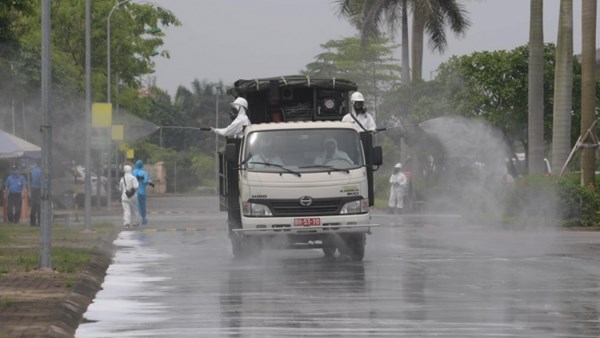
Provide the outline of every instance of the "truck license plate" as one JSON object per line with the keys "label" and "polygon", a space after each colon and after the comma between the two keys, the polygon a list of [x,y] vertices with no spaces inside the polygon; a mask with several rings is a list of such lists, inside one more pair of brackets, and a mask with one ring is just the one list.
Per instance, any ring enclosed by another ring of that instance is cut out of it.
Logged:
{"label": "truck license plate", "polygon": [[320,218],[295,218],[294,221],[294,225],[297,226],[320,226]]}

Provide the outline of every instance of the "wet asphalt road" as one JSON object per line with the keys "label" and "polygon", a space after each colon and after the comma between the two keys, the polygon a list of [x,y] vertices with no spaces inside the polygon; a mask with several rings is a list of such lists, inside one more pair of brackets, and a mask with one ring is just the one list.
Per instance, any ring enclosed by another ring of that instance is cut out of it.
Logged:
{"label": "wet asphalt road", "polygon": [[368,236],[364,262],[325,261],[320,250],[266,250],[254,259],[239,261],[233,259],[226,231],[226,214],[218,211],[217,197],[169,197],[149,199],[150,226],[136,231],[123,231],[117,241],[119,248],[100,292],[84,317],[91,322],[80,325],[75,337],[600,337],[600,232],[571,232],[534,228],[526,230],[507,230],[464,224],[460,219],[451,217],[396,217],[389,215],[375,215],[372,222],[384,225]]}

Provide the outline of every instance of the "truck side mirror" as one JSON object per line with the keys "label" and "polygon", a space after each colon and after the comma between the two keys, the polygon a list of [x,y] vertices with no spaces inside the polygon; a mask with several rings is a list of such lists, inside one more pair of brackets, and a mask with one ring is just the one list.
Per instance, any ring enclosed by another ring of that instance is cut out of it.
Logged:
{"label": "truck side mirror", "polygon": [[230,164],[236,164],[238,157],[238,155],[236,149],[236,145],[231,143],[227,143],[225,147],[225,157],[226,161]]}
{"label": "truck side mirror", "polygon": [[373,146],[372,159],[373,165],[378,166],[382,165],[383,163],[382,147],[380,146],[375,146],[374,148]]}

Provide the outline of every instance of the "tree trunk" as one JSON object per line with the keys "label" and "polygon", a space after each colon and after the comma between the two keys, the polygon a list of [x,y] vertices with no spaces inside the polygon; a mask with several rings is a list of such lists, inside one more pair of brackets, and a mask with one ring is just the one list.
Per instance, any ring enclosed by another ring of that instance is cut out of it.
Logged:
{"label": "tree trunk", "polygon": [[545,172],[544,163],[544,131],[543,114],[544,110],[543,101],[544,50],[543,39],[543,0],[530,0],[530,25],[529,48],[528,85],[528,140],[529,148],[528,163],[529,173],[534,174],[541,174]]}
{"label": "tree trunk", "polygon": [[556,56],[554,87],[553,128],[552,143],[552,167],[554,172],[560,172],[566,161],[571,150],[571,122],[572,100],[573,74],[573,0],[561,0],[560,6],[559,23]]}
{"label": "tree trunk", "polygon": [[403,85],[410,85],[410,70],[409,49],[408,26],[408,16],[407,1],[403,0],[402,11],[402,64],[401,81]]}
{"label": "tree trunk", "polygon": [[[596,48],[596,24],[597,0],[582,0],[582,64],[581,103],[581,135],[585,135],[592,125],[595,118],[595,74],[596,64],[595,60]],[[581,172],[582,170],[581,182],[582,186],[595,186],[595,154],[596,148],[583,148],[581,160]],[[588,138],[583,140],[584,143],[592,141]]]}
{"label": "tree trunk", "polygon": [[413,12],[412,52],[412,82],[417,82],[422,80],[422,71],[423,49],[424,30],[425,18],[421,14],[417,8]]}

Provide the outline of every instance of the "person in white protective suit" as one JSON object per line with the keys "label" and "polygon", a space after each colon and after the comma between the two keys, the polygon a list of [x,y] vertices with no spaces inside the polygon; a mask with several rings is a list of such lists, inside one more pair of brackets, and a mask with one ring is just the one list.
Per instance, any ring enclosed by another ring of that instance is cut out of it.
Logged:
{"label": "person in white protective suit", "polygon": [[315,158],[313,163],[319,165],[326,164],[335,160],[339,160],[344,161],[350,164],[353,164],[353,162],[347,154],[347,153],[337,148],[337,141],[333,138],[329,137],[324,140],[323,147],[323,151]]}
{"label": "person in white protective suit", "polygon": [[267,135],[261,135],[257,146],[253,146],[254,149],[251,150],[252,155],[250,159],[248,160],[247,165],[249,169],[255,169],[267,167],[278,166],[282,166],[283,164],[282,160],[276,152],[274,145],[274,141]]}
{"label": "person in white protective suit", "polygon": [[138,212],[138,208],[137,193],[135,193],[131,196],[127,197],[127,192],[133,188],[137,191],[139,184],[137,178],[133,176],[132,172],[132,168],[130,165],[126,165],[123,167],[124,171],[124,175],[121,179],[119,183],[119,190],[122,192],[121,199],[123,210],[123,223],[126,228],[129,228],[129,226],[136,226],[141,223],[141,219]]}
{"label": "person in white protective suit", "polygon": [[246,113],[248,109],[248,104],[247,100],[241,97],[237,97],[231,104],[230,113],[230,118],[233,120],[231,124],[225,128],[217,128],[211,127],[210,130],[216,134],[228,137],[239,138],[243,137],[243,131],[245,127],[251,124],[251,123]]}
{"label": "person in white protective suit", "polygon": [[354,124],[355,129],[359,132],[364,132],[369,131],[376,132],[376,125],[373,117],[366,109],[363,95],[359,92],[354,92],[351,97],[352,112],[348,113],[342,118],[342,122],[349,122]]}
{"label": "person in white protective suit", "polygon": [[402,171],[402,167],[401,163],[397,163],[394,167],[394,171],[390,178],[390,184],[391,184],[389,201],[388,205],[391,213],[396,213],[401,214],[403,210],[404,198],[406,194],[408,183],[406,176]]}

